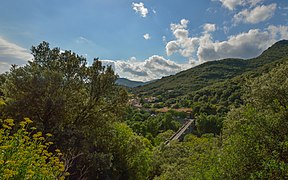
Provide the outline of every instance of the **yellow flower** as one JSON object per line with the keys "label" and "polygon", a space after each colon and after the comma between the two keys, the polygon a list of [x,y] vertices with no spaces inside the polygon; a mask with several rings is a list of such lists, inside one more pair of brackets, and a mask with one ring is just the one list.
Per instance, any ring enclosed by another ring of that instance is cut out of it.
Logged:
{"label": "yellow flower", "polygon": [[32,136],[34,137],[32,138],[37,138],[42,136],[42,132],[38,132]]}
{"label": "yellow flower", "polygon": [[7,119],[3,121],[5,122],[10,126],[14,126],[15,124],[14,125],[14,120],[12,119]]}
{"label": "yellow flower", "polygon": [[29,124],[33,122],[30,118],[24,118],[25,121]]}
{"label": "yellow flower", "polygon": [[46,135],[47,137],[51,137],[54,136],[50,133],[47,133]]}
{"label": "yellow flower", "polygon": [[19,123],[22,128],[24,128],[27,123],[28,122],[22,121]]}
{"label": "yellow flower", "polygon": [[3,126],[3,128],[9,129],[13,129],[11,127],[6,125],[6,124],[1,125]]}
{"label": "yellow flower", "polygon": [[60,150],[58,149],[56,149],[55,152],[60,153]]}

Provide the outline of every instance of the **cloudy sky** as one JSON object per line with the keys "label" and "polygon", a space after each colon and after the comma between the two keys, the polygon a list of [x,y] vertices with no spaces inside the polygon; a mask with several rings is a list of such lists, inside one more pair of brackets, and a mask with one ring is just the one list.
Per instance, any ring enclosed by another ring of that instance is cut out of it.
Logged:
{"label": "cloudy sky", "polygon": [[0,11],[0,73],[9,70],[11,64],[17,64],[22,65],[32,58],[29,49],[43,41],[49,42],[52,47],[59,47],[65,50],[71,50],[91,60],[95,57],[99,57],[106,64],[112,65],[120,76],[134,80],[147,81],[176,73],[204,62],[231,57],[238,58],[249,58],[257,56],[275,42],[282,39],[288,39],[288,0],[282,0],[192,0],[110,0],[72,0],[66,1],[52,0],[48,1],[40,0],[10,0],[1,2]]}

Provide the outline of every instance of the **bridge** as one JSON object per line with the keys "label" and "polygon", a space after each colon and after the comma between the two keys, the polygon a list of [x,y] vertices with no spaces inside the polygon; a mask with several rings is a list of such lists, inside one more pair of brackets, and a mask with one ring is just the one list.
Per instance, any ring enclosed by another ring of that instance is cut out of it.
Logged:
{"label": "bridge", "polygon": [[179,138],[188,128],[195,120],[193,119],[188,119],[183,125],[182,127],[178,129],[178,131],[173,134],[173,135],[163,144],[168,145],[171,143],[169,142],[177,139],[179,139]]}

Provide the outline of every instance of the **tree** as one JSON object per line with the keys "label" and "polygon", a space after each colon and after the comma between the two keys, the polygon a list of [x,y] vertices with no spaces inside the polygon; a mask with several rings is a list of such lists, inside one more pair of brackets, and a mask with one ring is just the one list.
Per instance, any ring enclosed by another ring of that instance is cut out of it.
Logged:
{"label": "tree", "polygon": [[36,127],[44,133],[49,132],[54,134],[55,147],[63,149],[64,152],[74,152],[82,155],[77,158],[76,161],[70,169],[76,176],[81,176],[81,170],[85,169],[90,172],[88,174],[91,178],[100,178],[100,174],[110,169],[110,163],[113,155],[109,151],[111,143],[108,139],[112,136],[113,123],[121,120],[127,101],[127,94],[125,90],[120,88],[115,85],[115,81],[117,77],[110,66],[104,67],[98,59],[94,59],[92,65],[88,66],[85,58],[70,51],[61,52],[59,48],[50,49],[48,42],[44,42],[31,49],[34,60],[30,62],[24,67],[13,66],[1,86],[1,88],[7,101],[3,111],[5,116],[14,118],[17,122],[25,117],[29,117],[34,120]]}
{"label": "tree", "polygon": [[209,115],[201,113],[196,119],[197,119],[196,123],[197,130],[200,135],[207,133],[213,133],[213,134],[215,138],[216,134],[219,135],[222,129],[222,125],[223,117],[221,117],[218,115]]}
{"label": "tree", "polygon": [[247,104],[239,109],[236,109],[230,112],[227,119],[224,124],[223,141],[223,151],[221,157],[222,170],[220,174],[222,178],[229,179],[287,179],[288,175],[288,120],[287,122],[288,116],[288,80],[288,64],[287,62],[280,65],[268,73],[252,81],[248,89],[250,93],[247,97]]}
{"label": "tree", "polygon": [[116,165],[114,171],[114,179],[147,179],[151,170],[152,146],[148,139],[141,136],[135,134],[126,124],[122,123],[115,123],[114,130],[115,132],[112,140],[113,142],[113,151],[114,156],[113,163]]}
{"label": "tree", "polygon": [[169,146],[160,147],[154,151],[154,172],[153,170],[154,179],[180,180],[183,179],[216,179],[217,165],[217,153],[218,155],[217,139],[213,138],[205,138],[203,137],[199,138],[192,135],[186,135],[184,141],[185,142],[171,142]]}

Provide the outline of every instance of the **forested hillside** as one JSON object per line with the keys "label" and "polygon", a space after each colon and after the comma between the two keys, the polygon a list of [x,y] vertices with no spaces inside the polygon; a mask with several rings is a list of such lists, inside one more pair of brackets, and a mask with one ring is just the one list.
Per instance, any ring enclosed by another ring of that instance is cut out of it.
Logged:
{"label": "forested hillside", "polygon": [[[69,51],[62,52],[59,48],[51,48],[47,42],[43,42],[37,46],[33,46],[31,50],[34,60],[22,67],[13,65],[9,72],[0,75],[0,179],[132,179],[179,180],[192,179],[288,179],[288,41],[280,41],[261,54],[259,57],[247,60],[235,59],[228,59],[209,62],[172,76],[167,77],[145,86],[133,89],[132,94],[116,84],[117,77],[111,67],[104,67],[98,59],[94,59],[92,65],[88,67],[86,58]],[[196,121],[188,132],[178,141],[173,141],[165,146],[165,142],[187,119],[187,112],[191,112]],[[132,105],[135,100],[137,106]]]}
{"label": "forested hillside", "polygon": [[116,84],[122,86],[130,88],[132,88],[145,85],[151,83],[155,81],[155,80],[144,82],[138,81],[134,81],[124,78],[119,78],[116,80]]}
{"label": "forested hillside", "polygon": [[264,65],[277,62],[282,58],[288,56],[287,52],[288,48],[288,40],[283,40],[276,43],[264,52],[258,57],[246,60],[242,59],[227,59],[214,61],[210,61],[195,67],[171,76],[165,77],[161,79],[147,85],[139,87],[133,89],[133,93],[141,95],[147,95],[151,96],[164,95],[165,99],[173,98],[185,95],[190,93],[201,89],[206,87],[232,78],[240,75],[244,73],[249,72],[257,71],[258,68]]}

